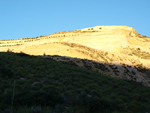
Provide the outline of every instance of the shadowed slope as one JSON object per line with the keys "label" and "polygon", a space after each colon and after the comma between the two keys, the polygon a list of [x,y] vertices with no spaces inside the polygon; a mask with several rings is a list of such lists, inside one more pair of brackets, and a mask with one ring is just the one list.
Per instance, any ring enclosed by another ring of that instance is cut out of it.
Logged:
{"label": "shadowed slope", "polygon": [[[39,112],[43,113],[52,112],[61,113],[65,112],[80,113],[112,113],[116,112],[123,113],[131,112],[132,113],[136,112],[145,113],[150,112],[150,88],[135,82],[127,80],[123,80],[104,75],[90,70],[89,71],[90,67],[89,63],[93,61],[90,61],[81,59],[79,60],[86,63],[83,64],[89,66],[88,70],[84,68],[80,68],[76,66],[67,64],[52,60],[54,58],[58,58],[63,59],[64,57],[55,56],[51,56],[52,58],[44,58],[36,56],[32,56],[22,53],[17,53],[19,54],[8,52],[5,53],[1,52],[0,55],[0,94],[0,112],[6,113],[10,112],[19,113]],[[99,64],[97,62],[98,69],[105,70],[105,65]],[[117,66],[116,64],[112,66]]]}
{"label": "shadowed slope", "polygon": [[133,66],[129,63],[131,62],[126,62],[126,64],[123,64],[119,62],[114,62],[110,64],[107,62],[98,62],[91,60],[84,59],[74,58],[63,56],[53,55],[55,56],[46,55],[48,56],[43,56],[43,58],[48,58],[58,61],[70,64],[77,66],[86,68],[87,69],[99,72],[107,75],[110,76],[118,78],[132,80],[140,83],[146,86],[149,86],[150,88],[150,70],[148,69],[143,68],[142,65]]}

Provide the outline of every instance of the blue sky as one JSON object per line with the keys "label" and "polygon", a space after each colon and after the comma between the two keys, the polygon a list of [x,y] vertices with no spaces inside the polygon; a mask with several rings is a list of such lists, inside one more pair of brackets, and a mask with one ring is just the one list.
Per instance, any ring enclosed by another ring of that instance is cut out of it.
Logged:
{"label": "blue sky", "polygon": [[29,37],[29,38],[38,36],[43,35],[48,35],[56,32],[74,30],[90,27],[93,27],[99,25],[124,25],[132,27],[136,29],[140,34],[145,35],[150,37],[150,0],[0,0],[0,39],[7,39],[24,38]]}

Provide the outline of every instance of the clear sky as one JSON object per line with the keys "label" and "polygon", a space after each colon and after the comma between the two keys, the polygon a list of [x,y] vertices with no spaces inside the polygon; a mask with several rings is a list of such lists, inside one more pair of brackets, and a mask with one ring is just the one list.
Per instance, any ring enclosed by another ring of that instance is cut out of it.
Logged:
{"label": "clear sky", "polygon": [[29,38],[38,36],[43,35],[48,35],[56,32],[74,30],[101,25],[124,25],[129,26],[134,28],[141,34],[150,37],[150,0],[0,0],[0,39],[6,39],[25,38],[29,37]]}

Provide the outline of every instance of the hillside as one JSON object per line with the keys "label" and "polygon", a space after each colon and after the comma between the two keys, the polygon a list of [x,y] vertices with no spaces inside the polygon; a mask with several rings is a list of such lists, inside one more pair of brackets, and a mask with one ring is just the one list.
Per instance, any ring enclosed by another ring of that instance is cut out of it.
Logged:
{"label": "hillside", "polygon": [[[150,38],[139,34],[134,28],[126,26],[95,26],[97,27],[92,27],[73,31],[69,31],[59,32],[45,36],[43,36],[32,38],[26,38],[11,40],[0,40],[0,51],[23,52],[32,55],[57,55],[70,57],[73,63],[77,57],[82,63],[81,59],[87,59],[87,65],[92,66],[94,64],[89,62],[96,62],[101,64],[105,64],[108,70],[103,70],[96,68],[89,68],[92,70],[97,70],[111,76],[120,78],[125,79],[133,80],[141,83],[147,86],[150,86]],[[79,65],[77,66],[84,67],[86,66]],[[117,67],[113,67],[113,65],[117,65]],[[52,57],[57,60],[55,56]],[[60,59],[62,58],[64,57],[60,57]],[[64,62],[68,62],[67,60]]]}
{"label": "hillside", "polygon": [[[73,63],[69,64],[65,62],[59,62],[52,59],[57,58],[62,56],[50,56],[54,58],[43,58],[39,56],[31,56],[27,54],[22,53],[4,52],[0,52],[0,94],[0,113],[62,113],[150,113],[150,88],[142,85],[139,83],[132,81],[119,79],[92,71],[84,68],[80,68]],[[102,65],[99,69],[103,69]],[[86,59],[79,59],[83,61]]]}

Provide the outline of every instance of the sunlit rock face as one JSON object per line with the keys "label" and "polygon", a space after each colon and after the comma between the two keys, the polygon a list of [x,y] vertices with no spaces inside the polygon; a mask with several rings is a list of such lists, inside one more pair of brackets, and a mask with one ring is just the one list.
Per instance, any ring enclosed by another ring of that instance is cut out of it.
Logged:
{"label": "sunlit rock face", "polygon": [[[66,56],[74,58],[91,60],[97,62],[102,63],[108,65],[106,67],[110,70],[109,72],[105,71],[103,71],[103,73],[116,77],[127,79],[132,79],[139,82],[145,82],[147,86],[149,81],[150,76],[144,73],[137,70],[137,68],[143,68],[150,69],[150,38],[139,34],[134,28],[126,26],[97,26],[95,27],[88,27],[90,28],[81,29],[73,31],[69,31],[59,32],[45,36],[38,37],[34,38],[26,38],[11,40],[1,40],[0,43],[0,51],[7,51],[20,52],[20,51],[33,55],[57,55]],[[113,65],[112,66],[108,66],[109,65]]]}

